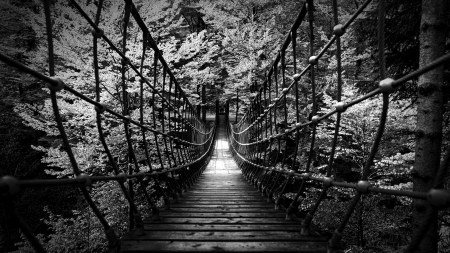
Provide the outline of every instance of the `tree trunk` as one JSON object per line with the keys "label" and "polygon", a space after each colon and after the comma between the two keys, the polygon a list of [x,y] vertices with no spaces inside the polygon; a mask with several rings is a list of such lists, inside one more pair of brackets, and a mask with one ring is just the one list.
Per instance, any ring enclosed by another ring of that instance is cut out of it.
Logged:
{"label": "tree trunk", "polygon": [[[443,112],[443,67],[441,66],[430,71],[419,77],[418,86],[418,98],[416,136],[416,145],[415,164],[412,176],[413,176],[414,191],[423,192],[427,192],[432,187],[434,176],[439,167],[441,150],[442,136]],[[446,34],[446,25],[448,0],[423,0],[420,30],[420,68],[424,67],[437,58],[444,54],[444,50]],[[435,217],[427,233],[420,244],[419,252],[437,252],[437,243],[438,239],[437,224],[437,217]],[[420,222],[424,216],[427,202],[423,200],[414,199],[412,204],[413,216],[412,225],[413,233],[418,229]]]}

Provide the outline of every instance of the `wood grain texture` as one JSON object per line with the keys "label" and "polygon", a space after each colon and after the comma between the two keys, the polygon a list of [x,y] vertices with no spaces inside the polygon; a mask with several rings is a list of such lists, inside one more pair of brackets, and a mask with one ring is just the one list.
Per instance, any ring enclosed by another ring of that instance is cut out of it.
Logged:
{"label": "wood grain texture", "polygon": [[121,252],[200,252],[219,251],[242,252],[327,252],[327,241],[318,235],[306,236],[301,235],[301,221],[285,221],[285,210],[274,210],[274,203],[268,203],[266,199],[244,179],[238,167],[232,158],[228,150],[228,145],[223,127],[219,127],[218,137],[214,154],[208,166],[195,184],[179,198],[178,203],[172,203],[170,210],[160,210],[161,221],[153,221],[149,219],[144,220],[145,226],[145,235],[137,236],[132,232],[125,234],[121,239]]}

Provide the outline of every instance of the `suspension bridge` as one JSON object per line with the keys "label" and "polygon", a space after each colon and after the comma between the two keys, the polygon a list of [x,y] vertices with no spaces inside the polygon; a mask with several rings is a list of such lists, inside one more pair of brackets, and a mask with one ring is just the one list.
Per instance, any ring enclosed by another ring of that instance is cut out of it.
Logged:
{"label": "suspension bridge", "polygon": [[[334,34],[317,53],[314,48],[314,1],[308,0],[302,6],[280,49],[243,118],[234,125],[229,120],[229,105],[225,106],[225,115],[219,116],[217,102],[215,119],[209,123],[201,119],[169,67],[132,0],[125,0],[123,34],[127,34],[128,23],[134,20],[142,33],[142,53],[140,59],[136,61],[127,57],[127,37],[123,37],[120,48],[102,31],[100,21],[103,1],[99,1],[94,21],[75,0],[69,0],[92,30],[95,95],[94,99],[70,87],[70,82],[56,76],[50,1],[44,1],[48,49],[48,71],[44,74],[0,52],[0,60],[45,82],[49,90],[55,120],[73,171],[73,177],[47,180],[19,180],[12,176],[3,176],[0,180],[0,194],[8,214],[17,224],[36,252],[47,252],[14,205],[20,189],[69,185],[77,187],[103,228],[110,252],[244,251],[267,252],[337,252],[344,230],[362,194],[374,193],[422,199],[429,204],[420,229],[413,236],[406,251],[411,253],[417,248],[437,210],[448,207],[450,194],[443,186],[444,174],[448,167],[450,155],[448,148],[435,180],[433,188],[427,192],[416,192],[381,188],[371,184],[367,179],[385,129],[390,94],[403,84],[441,65],[450,59],[449,53],[423,67],[395,80],[387,77],[384,56],[384,32],[385,8],[384,1],[379,1],[378,27],[380,76],[378,88],[352,101],[341,102],[342,84],[342,71],[340,38],[372,1],[366,1],[346,20],[339,21],[337,1],[333,0]],[[356,184],[334,180],[332,170],[340,126],[340,119],[345,116],[345,110],[374,96],[383,96],[382,112],[377,133],[359,180]],[[104,175],[83,174],[68,137],[58,102],[57,93],[67,92],[95,108],[98,136],[112,172]],[[130,231],[119,238],[101,211],[99,204],[94,201],[89,190],[94,183],[116,181],[128,203],[130,215]],[[354,190],[354,195],[332,236],[328,239],[314,231],[313,222],[316,212],[326,196],[328,190],[334,187]],[[99,40],[103,40],[121,59],[121,106],[115,107],[101,102],[101,75],[99,69]],[[334,44],[337,63],[337,104],[326,113],[319,114],[315,89],[316,72],[321,58]],[[312,174],[313,151],[316,144],[317,126],[333,116],[337,116],[334,126],[334,135],[325,175]],[[124,167],[108,144],[104,123],[112,118],[123,124],[123,131],[129,159]],[[307,73],[311,80],[311,118],[301,121],[299,109],[299,82]],[[297,45],[298,31],[303,23],[309,30],[309,57],[307,67],[298,67]],[[131,114],[126,75],[129,71],[141,79],[137,115]],[[302,203],[301,196],[309,187],[317,187],[321,193],[304,217],[295,217],[295,211]],[[139,187],[151,213],[150,217],[143,217],[135,202],[133,189]],[[294,200],[285,208],[281,198],[287,191],[288,185],[297,185]],[[150,183],[163,197],[165,207],[161,209],[146,189]],[[302,150],[309,150],[306,164],[301,171],[295,167],[297,154]],[[286,152],[276,154],[275,158],[269,153],[272,148],[288,150],[288,145],[293,146],[294,161],[289,161]],[[144,73],[143,64],[149,59],[153,61],[150,79]],[[288,104],[296,109],[295,121],[288,123]],[[309,146],[301,147],[300,134],[307,134],[310,140]],[[287,56],[293,61],[293,69],[288,73],[286,66]],[[140,170],[142,163],[147,170]]]}

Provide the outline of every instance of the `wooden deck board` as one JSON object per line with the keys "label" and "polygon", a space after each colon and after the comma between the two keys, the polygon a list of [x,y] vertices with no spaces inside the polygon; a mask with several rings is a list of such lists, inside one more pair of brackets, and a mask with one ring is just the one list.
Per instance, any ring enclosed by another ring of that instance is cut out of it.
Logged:
{"label": "wooden deck board", "polygon": [[138,236],[131,232],[121,237],[121,252],[200,252],[219,251],[242,252],[326,252],[327,244],[324,238],[317,236],[304,236],[300,234],[301,228],[301,221],[285,221],[285,210],[274,210],[274,203],[268,203],[266,197],[262,197],[260,193],[243,178],[238,167],[229,153],[223,126],[219,129],[215,152],[209,164],[204,172],[193,186],[179,198],[178,203],[171,203],[171,210],[160,210],[161,220],[155,221],[148,219],[144,220],[144,226],[145,235]]}
{"label": "wooden deck board", "polygon": [[281,224],[290,223],[293,221],[287,221],[281,217],[257,218],[245,218],[247,217],[241,218],[227,218],[217,217],[211,218],[207,217],[203,218],[189,217],[166,217],[162,214],[162,219],[159,221],[155,221],[145,220],[144,223],[148,223],[175,224],[186,224],[190,223],[195,224]]}
{"label": "wooden deck board", "polygon": [[209,242],[187,241],[143,241],[125,240],[121,242],[122,244],[122,252],[138,253],[139,252],[214,252],[218,251],[237,252],[272,252],[276,253],[283,252],[326,252],[326,246],[317,242],[308,242],[302,241],[294,242],[290,241],[286,242]]}
{"label": "wooden deck board", "polygon": [[250,212],[245,213],[241,212],[239,213],[225,212],[219,212],[199,213],[200,212],[188,213],[189,212],[182,213],[164,212],[163,218],[281,218],[285,217],[285,214],[281,213],[275,213],[271,212],[263,213],[256,213]]}
{"label": "wooden deck board", "polygon": [[[141,236],[138,240],[163,241],[231,241],[302,241],[317,241],[317,237],[310,237],[302,236],[299,231],[234,231],[231,233],[228,231],[148,231],[145,235]],[[136,236],[122,236],[122,240],[134,240]]]}
{"label": "wooden deck board", "polygon": [[195,208],[191,208],[187,207],[187,208],[172,207],[170,210],[166,210],[163,212],[168,214],[173,213],[218,213],[216,212],[223,213],[279,213],[279,210],[271,209],[261,209],[260,207],[248,208]]}
{"label": "wooden deck board", "polygon": [[156,224],[152,223],[145,227],[145,231],[226,231],[230,232],[249,231],[300,231],[301,227],[300,224],[244,224],[188,224]]}

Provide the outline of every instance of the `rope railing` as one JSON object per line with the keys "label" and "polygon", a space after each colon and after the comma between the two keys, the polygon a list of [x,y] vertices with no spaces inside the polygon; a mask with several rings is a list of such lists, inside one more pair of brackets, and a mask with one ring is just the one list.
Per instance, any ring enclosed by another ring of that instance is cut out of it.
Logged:
{"label": "rope railing", "polygon": [[[71,87],[58,77],[55,68],[55,58],[50,0],[44,0],[44,7],[48,48],[48,76],[7,56],[4,52],[0,52],[0,60],[45,82],[49,90],[55,120],[73,171],[73,178],[30,180],[19,180],[12,176],[5,176],[0,179],[0,193],[8,211],[17,222],[23,233],[37,252],[46,252],[43,247],[14,206],[15,197],[20,190],[25,188],[67,185],[79,186],[85,199],[104,229],[109,251],[116,252],[120,249],[120,243],[115,232],[99,209],[98,204],[94,202],[88,189],[94,182],[117,181],[128,203],[132,220],[130,220],[130,229],[134,229],[137,235],[144,235],[144,230],[141,215],[133,198],[134,183],[141,187],[145,198],[152,211],[152,219],[159,219],[158,207],[146,190],[146,182],[152,179],[156,189],[162,194],[167,209],[170,209],[170,196],[175,201],[194,183],[208,163],[214,146],[215,126],[209,126],[199,118],[191,103],[164,59],[156,43],[132,1],[125,0],[123,23],[123,36],[120,49],[111,41],[99,26],[104,0],[98,2],[95,20],[91,20],[87,14],[75,0],[69,0],[92,29],[93,43],[92,47],[95,88],[95,99],[92,99]],[[64,90],[94,107],[96,112],[96,124],[99,138],[114,175],[109,174],[92,176],[83,173],[75,157],[64,126],[56,94]],[[122,92],[119,105],[102,103],[101,93],[102,89],[100,77],[98,48],[100,38],[121,58],[121,79],[120,88]],[[114,156],[105,136],[105,121],[113,118],[122,121],[128,156],[128,172],[120,168],[124,167]],[[142,53],[139,66],[133,64],[127,56],[127,30],[131,17],[138,24],[142,38]],[[127,73],[132,71],[139,79],[139,119],[133,118],[129,98]],[[153,66],[147,76],[153,76],[153,81],[144,76],[143,67],[150,53],[153,53]],[[143,159],[138,160],[135,143],[143,146]],[[158,102],[162,111],[164,107],[163,117],[157,117]],[[149,103],[146,96],[150,91],[153,102]],[[150,143],[148,133],[152,134],[154,143]],[[122,107],[121,113],[112,109],[116,107]],[[147,169],[143,170],[140,164],[144,164]],[[160,183],[165,180],[165,189]],[[152,156],[157,158],[152,160]]]}
{"label": "rope railing", "polygon": [[[278,196],[275,201],[275,209],[281,208],[282,197],[287,191],[287,187],[296,178],[300,180],[299,187],[286,211],[286,220],[292,220],[294,211],[302,202],[300,197],[313,182],[322,186],[320,193],[308,211],[302,223],[302,234],[309,235],[311,224],[319,207],[327,196],[327,191],[332,187],[354,189],[355,192],[329,242],[329,252],[336,251],[343,236],[343,232],[362,195],[372,193],[409,197],[427,200],[429,204],[427,216],[423,218],[423,224],[419,232],[414,234],[406,252],[412,252],[423,238],[432,215],[440,208],[448,207],[450,200],[450,193],[443,188],[444,175],[449,165],[450,148],[447,148],[445,157],[437,174],[435,184],[429,192],[416,192],[378,187],[369,182],[368,177],[384,133],[389,103],[389,94],[395,92],[398,87],[441,65],[450,60],[450,54],[446,54],[421,68],[395,80],[387,77],[384,52],[385,8],[385,0],[378,1],[378,48],[379,78],[378,87],[368,93],[348,102],[342,102],[342,57],[341,37],[371,2],[366,0],[344,24],[339,23],[337,0],[332,1],[334,29],[332,38],[315,54],[314,31],[314,0],[307,0],[302,7],[275,59],[268,70],[258,92],[249,105],[242,119],[234,125],[227,123],[231,152],[246,178],[270,201],[275,193],[275,186],[279,186]],[[382,109],[377,131],[368,155],[364,157],[365,161],[359,181],[355,183],[342,182],[335,180],[332,173],[342,118],[347,109],[382,93]],[[316,83],[319,60],[330,48],[335,43],[336,69],[337,73],[336,92],[337,103],[327,113],[319,113]],[[317,146],[317,126],[333,116],[336,116],[330,150],[327,159],[325,176],[317,176],[311,172],[314,150]],[[297,62],[299,57],[296,48],[297,35],[303,22],[307,22],[309,42],[309,57],[307,66],[298,71]],[[299,85],[306,74],[309,74],[311,90],[306,102],[299,94]],[[300,149],[306,149],[307,158],[303,171],[296,171]],[[301,117],[299,107],[300,100],[311,105],[309,117]],[[287,153],[289,139],[295,144],[290,166],[287,161]],[[295,121],[288,123],[288,106],[295,108]],[[288,73],[286,69],[286,55],[292,51],[289,59],[293,67],[293,71]],[[310,147],[303,147],[299,135],[308,135]],[[292,81],[285,80],[288,74],[292,74]],[[273,150],[279,150],[276,154],[269,154]],[[288,95],[293,97],[288,103]],[[277,163],[281,163],[281,167],[277,168]],[[284,149],[284,154],[280,152]]]}

